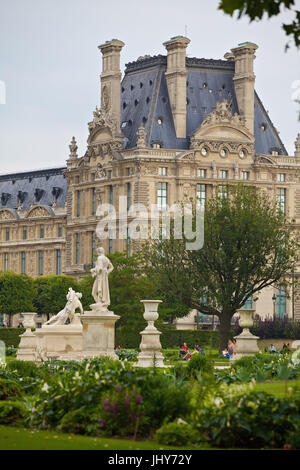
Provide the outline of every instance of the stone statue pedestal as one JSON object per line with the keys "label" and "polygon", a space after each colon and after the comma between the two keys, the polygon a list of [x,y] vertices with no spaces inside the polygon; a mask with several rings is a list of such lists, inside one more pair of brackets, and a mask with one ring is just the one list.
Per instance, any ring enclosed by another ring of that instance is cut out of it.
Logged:
{"label": "stone statue pedestal", "polygon": [[90,305],[92,311],[87,311],[82,315],[80,317],[83,327],[82,328],[82,348],[81,359],[90,357],[105,356],[114,359],[118,359],[118,357],[114,351],[115,343],[115,323],[120,317],[114,314],[114,312],[110,311],[106,307],[99,303]]}
{"label": "stone statue pedestal", "polygon": [[63,325],[43,325],[43,327],[35,332],[37,337],[36,358],[37,361],[45,359],[43,357],[39,357],[42,353],[47,359],[56,358],[62,360],[78,360],[82,349],[82,326],[78,315],[76,315],[73,322],[71,324]]}
{"label": "stone statue pedestal", "polygon": [[35,361],[36,343],[36,335],[31,330],[31,328],[35,328],[36,326],[34,319],[37,314],[32,312],[26,312],[22,313],[23,317],[23,324],[26,330],[20,337],[21,338],[18,349],[16,358],[19,360],[30,361]]}
{"label": "stone statue pedestal", "polygon": [[235,353],[233,357],[233,361],[241,358],[241,357],[253,355],[259,352],[259,347],[258,349],[257,341],[260,337],[255,336],[250,332],[249,328],[253,325],[253,321],[252,316],[255,310],[251,309],[241,309],[239,312],[240,315],[239,324],[243,329],[242,333],[235,337],[236,341]]}
{"label": "stone statue pedestal", "polygon": [[141,332],[142,340],[140,346],[141,351],[138,356],[138,362],[134,366],[141,367],[165,367],[164,362],[163,363],[164,358],[161,352],[162,347],[160,341],[160,336],[161,334],[154,325],[154,321],[158,319],[158,311],[157,313],[158,305],[163,301],[159,300],[141,300],[145,307],[144,318],[148,323],[147,327]]}

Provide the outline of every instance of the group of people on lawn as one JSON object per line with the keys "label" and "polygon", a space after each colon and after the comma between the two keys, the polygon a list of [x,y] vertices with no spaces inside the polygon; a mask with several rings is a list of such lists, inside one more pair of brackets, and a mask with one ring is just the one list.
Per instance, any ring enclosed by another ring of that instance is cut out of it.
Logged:
{"label": "group of people on lawn", "polygon": [[[195,344],[193,351],[189,350],[189,349],[186,343],[182,343],[184,344],[180,346],[179,359],[187,361],[188,360],[192,357],[192,355],[199,353],[205,354],[203,348],[199,347],[199,345]],[[234,353],[234,352],[236,341],[235,339],[228,341],[228,347],[224,349],[223,354],[224,357],[231,359]]]}

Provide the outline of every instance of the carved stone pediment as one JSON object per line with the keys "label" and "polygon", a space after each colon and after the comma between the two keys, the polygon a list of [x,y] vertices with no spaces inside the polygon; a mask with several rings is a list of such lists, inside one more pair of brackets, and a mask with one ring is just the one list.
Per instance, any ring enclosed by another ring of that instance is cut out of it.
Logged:
{"label": "carved stone pediment", "polygon": [[221,102],[217,102],[216,108],[211,112],[201,124],[190,136],[191,143],[190,148],[194,149],[199,148],[204,141],[220,142],[234,142],[237,144],[254,144],[254,137],[250,132],[245,125],[245,121],[241,116],[236,113],[233,115],[230,108],[231,104],[226,99]]}
{"label": "carved stone pediment", "polygon": [[257,156],[254,163],[257,164],[261,164],[274,165],[275,163],[272,158],[271,158],[268,156]]}
{"label": "carved stone pediment", "polygon": [[15,220],[17,218],[13,211],[12,211],[8,209],[0,209],[0,220]]}
{"label": "carved stone pediment", "polygon": [[115,152],[122,150],[124,136],[117,126],[116,122],[105,108],[99,111],[97,107],[96,108],[93,121],[88,124],[89,131],[90,133],[87,141],[88,145],[88,156],[91,157],[103,156],[108,153],[112,159]]}
{"label": "carved stone pediment", "polygon": [[52,215],[50,210],[43,206],[33,206],[28,212],[26,218],[35,218],[48,217]]}

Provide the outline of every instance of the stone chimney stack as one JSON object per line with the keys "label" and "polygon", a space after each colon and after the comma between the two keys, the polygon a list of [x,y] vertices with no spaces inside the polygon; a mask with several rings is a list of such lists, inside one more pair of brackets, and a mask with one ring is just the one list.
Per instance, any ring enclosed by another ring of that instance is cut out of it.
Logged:
{"label": "stone chimney stack", "polygon": [[258,47],[256,44],[249,42],[244,42],[246,43],[239,44],[238,47],[231,49],[231,55],[226,53],[225,58],[233,58],[235,62],[235,74],[233,80],[234,80],[235,90],[240,114],[245,118],[246,127],[254,134],[254,90],[255,76],[253,70],[253,64],[255,57],[255,52]]}
{"label": "stone chimney stack", "polygon": [[300,159],[300,134],[299,132],[296,138],[295,145],[295,157]]}
{"label": "stone chimney stack", "polygon": [[165,74],[173,117],[174,121],[177,138],[186,138],[186,79],[187,75],[186,64],[186,49],[190,41],[188,38],[181,36],[177,36],[168,41],[163,44],[166,48],[168,53],[167,58],[167,70]]}
{"label": "stone chimney stack", "polygon": [[120,52],[125,44],[121,40],[114,39],[106,42],[102,45],[98,46],[102,54],[101,92],[101,111],[108,113],[115,122],[118,130],[120,129],[121,94],[121,76],[122,76],[120,68]]}

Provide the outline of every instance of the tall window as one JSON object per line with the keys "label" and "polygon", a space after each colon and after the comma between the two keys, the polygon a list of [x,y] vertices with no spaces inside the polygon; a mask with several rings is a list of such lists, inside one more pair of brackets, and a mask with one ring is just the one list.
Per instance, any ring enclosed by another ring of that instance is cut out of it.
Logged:
{"label": "tall window", "polygon": [[162,211],[166,210],[167,209],[168,199],[168,188],[167,183],[160,182],[159,184],[158,182],[157,197],[157,201],[158,209]]}
{"label": "tall window", "polygon": [[9,255],[10,254],[6,253],[4,255],[4,271],[8,271],[9,269]]}
{"label": "tall window", "polygon": [[219,196],[222,198],[227,198],[228,196],[228,187],[224,185],[220,185],[219,188]]}
{"label": "tall window", "polygon": [[276,316],[280,318],[282,318],[287,315],[286,308],[286,291],[284,286],[280,286],[277,288],[276,295]]}
{"label": "tall window", "polygon": [[130,256],[130,238],[129,229],[127,226],[127,230],[126,245],[127,255]]}
{"label": "tall window", "polygon": [[247,171],[242,171],[242,180],[247,181],[249,180],[249,172]]}
{"label": "tall window", "polygon": [[23,227],[23,240],[26,240],[27,238],[27,227]]}
{"label": "tall window", "polygon": [[40,225],[40,238],[44,238],[44,225],[42,225],[44,224]]}
{"label": "tall window", "polygon": [[109,238],[109,254],[111,254],[113,250],[113,242],[112,238]]}
{"label": "tall window", "polygon": [[76,233],[75,250],[75,264],[79,264],[80,260],[80,234],[78,233]]}
{"label": "tall window", "polygon": [[251,295],[247,300],[243,306],[244,309],[252,309],[253,301],[253,299]]}
{"label": "tall window", "polygon": [[63,226],[60,222],[58,225],[58,237],[62,237],[63,233]]}
{"label": "tall window", "polygon": [[198,177],[202,178],[206,178],[206,169],[198,169]]}
{"label": "tall window", "polygon": [[277,191],[277,205],[278,209],[284,213],[286,212],[286,189],[284,188],[278,188]]}
{"label": "tall window", "polygon": [[58,249],[56,251],[56,275],[60,275],[61,273],[61,251],[62,250]]}
{"label": "tall window", "polygon": [[22,251],[24,252],[21,252],[21,272],[22,274],[26,274],[26,252]]}
{"label": "tall window", "polygon": [[167,167],[159,167],[159,176],[167,176]]}
{"label": "tall window", "polygon": [[94,268],[94,261],[96,250],[96,242],[95,235],[96,234],[92,233],[91,246],[91,255],[92,263],[91,263]]}
{"label": "tall window", "polygon": [[76,217],[80,217],[80,206],[81,200],[80,202],[81,197],[81,193],[78,189],[76,192]]}
{"label": "tall window", "polygon": [[131,204],[131,183],[127,183],[127,212],[129,211]]}
{"label": "tall window", "polygon": [[205,206],[206,198],[206,185],[204,184],[197,184],[197,203],[200,207],[204,207]]}
{"label": "tall window", "polygon": [[111,184],[109,187],[109,204],[112,205],[113,205],[113,187]]}
{"label": "tall window", "polygon": [[43,275],[44,267],[44,255],[43,251],[39,251],[38,254],[38,275]]}
{"label": "tall window", "polygon": [[228,177],[228,170],[220,170],[220,178],[223,179],[227,179]]}
{"label": "tall window", "polygon": [[5,238],[6,236],[6,241],[9,241],[10,239],[10,228],[6,228],[6,233]]}
{"label": "tall window", "polygon": [[277,175],[277,181],[280,182],[285,182],[285,175],[284,173],[280,173],[278,174]]}
{"label": "tall window", "polygon": [[92,215],[96,215],[96,190],[94,187],[92,190]]}

